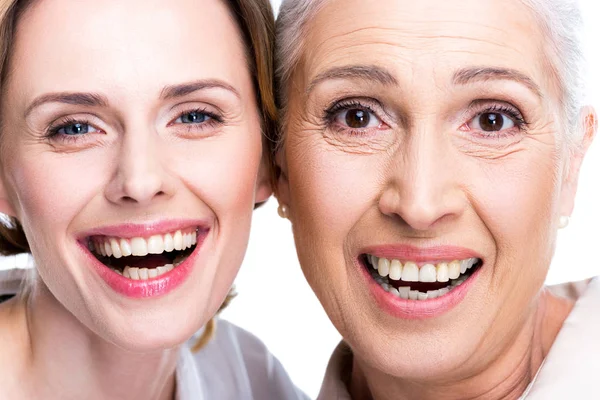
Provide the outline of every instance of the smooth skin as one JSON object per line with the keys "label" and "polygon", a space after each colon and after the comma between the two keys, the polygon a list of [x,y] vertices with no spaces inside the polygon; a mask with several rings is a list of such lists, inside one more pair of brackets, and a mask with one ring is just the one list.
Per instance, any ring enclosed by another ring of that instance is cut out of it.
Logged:
{"label": "smooth skin", "polygon": [[[240,32],[224,2],[208,0],[121,0],[95,1],[45,0],[35,2],[19,22],[1,105],[3,127],[1,139],[2,196],[1,211],[15,217],[23,224],[39,273],[26,302],[18,298],[0,306],[0,397],[10,399],[172,399],[175,392],[175,368],[180,346],[214,315],[231,287],[245,253],[254,203],[265,201],[272,193],[262,160],[261,128],[255,93]],[[173,220],[188,219],[204,221],[210,228],[189,278],[169,294],[157,298],[133,299],[116,293],[97,275],[76,243],[81,234],[100,226]],[[78,94],[68,101],[55,95]]]}

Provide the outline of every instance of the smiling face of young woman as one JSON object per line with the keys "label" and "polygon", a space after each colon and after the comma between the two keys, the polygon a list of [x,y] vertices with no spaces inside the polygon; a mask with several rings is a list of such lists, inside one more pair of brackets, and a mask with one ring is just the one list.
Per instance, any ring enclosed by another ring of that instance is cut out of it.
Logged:
{"label": "smiling face of young woman", "polygon": [[214,315],[231,287],[246,249],[253,206],[271,195],[267,177],[259,174],[262,151],[260,118],[243,39],[226,5],[220,1],[113,1],[89,2],[53,0],[36,2],[20,18],[2,99],[2,179],[6,200],[4,212],[16,216],[24,228],[40,277],[36,293],[49,293],[93,333],[128,350],[166,348],[183,342]]}
{"label": "smiling face of young woman", "polygon": [[282,169],[278,197],[288,205],[300,261],[307,279],[340,333],[353,349],[356,361],[383,374],[422,381],[452,382],[464,380],[485,369],[510,346],[532,333],[533,312],[552,257],[559,216],[570,215],[580,157],[573,157],[568,175],[559,91],[544,57],[547,45],[530,11],[520,1],[381,1],[327,1],[307,27],[303,57],[291,78],[283,151],[278,155]]}

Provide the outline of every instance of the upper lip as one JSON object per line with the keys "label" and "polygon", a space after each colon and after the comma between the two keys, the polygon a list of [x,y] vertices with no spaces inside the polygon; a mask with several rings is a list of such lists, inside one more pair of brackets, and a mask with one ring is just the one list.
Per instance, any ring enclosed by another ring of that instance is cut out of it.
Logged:
{"label": "upper lip", "polygon": [[95,236],[104,236],[124,238],[145,237],[149,237],[155,235],[161,235],[180,230],[192,228],[208,229],[209,225],[206,220],[178,219],[172,219],[168,220],[159,220],[140,223],[127,223],[115,225],[107,225],[83,232],[77,236],[83,239]]}
{"label": "upper lip", "polygon": [[362,250],[360,254],[370,254],[381,258],[394,259],[406,261],[411,261],[419,263],[427,262],[446,261],[459,260],[471,258],[477,258],[482,259],[481,255],[475,251],[464,247],[452,246],[445,246],[417,247],[412,245],[396,244],[390,244],[386,245],[370,246]]}

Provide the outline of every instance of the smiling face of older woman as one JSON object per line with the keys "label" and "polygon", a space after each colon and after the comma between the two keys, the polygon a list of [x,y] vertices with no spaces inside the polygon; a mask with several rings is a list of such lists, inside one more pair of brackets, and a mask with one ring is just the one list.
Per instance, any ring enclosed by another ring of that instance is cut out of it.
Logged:
{"label": "smiling face of older woman", "polygon": [[[518,1],[382,1],[334,0],[326,2],[307,27],[303,55],[288,84],[285,141],[279,158],[282,169],[278,198],[289,206],[300,261],[307,278],[336,327],[354,351],[356,366],[369,378],[372,394],[383,394],[377,384],[390,375],[424,383],[457,383],[472,380],[486,385],[476,385],[470,395],[480,395],[480,388],[500,396],[523,389],[540,363],[570,306],[540,292],[552,257],[559,218],[571,212],[582,151],[567,159],[569,151],[563,128],[567,122],[561,107],[561,91],[551,70],[544,36],[530,10]],[[585,119],[588,127],[585,145],[594,131],[594,114],[590,111]],[[418,387],[404,382],[405,390]]]}

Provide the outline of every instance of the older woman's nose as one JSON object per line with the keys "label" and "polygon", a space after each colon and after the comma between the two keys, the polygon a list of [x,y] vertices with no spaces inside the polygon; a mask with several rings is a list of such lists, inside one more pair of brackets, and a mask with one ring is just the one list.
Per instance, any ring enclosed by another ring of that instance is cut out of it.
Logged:
{"label": "older woman's nose", "polygon": [[463,211],[466,199],[460,187],[460,172],[455,159],[432,134],[409,141],[405,147],[399,149],[392,162],[386,186],[379,200],[379,209],[383,214],[400,220],[414,230],[423,231],[434,229],[440,224],[458,218]]}
{"label": "older woman's nose", "polygon": [[162,152],[158,142],[157,134],[129,135],[125,134],[116,162],[114,175],[106,190],[106,198],[113,203],[131,203],[146,205],[158,198],[169,197],[172,193],[172,181],[169,177],[165,167]]}

